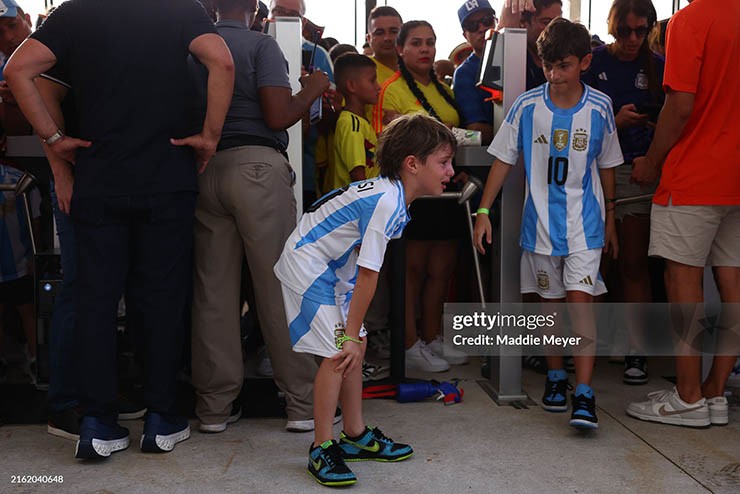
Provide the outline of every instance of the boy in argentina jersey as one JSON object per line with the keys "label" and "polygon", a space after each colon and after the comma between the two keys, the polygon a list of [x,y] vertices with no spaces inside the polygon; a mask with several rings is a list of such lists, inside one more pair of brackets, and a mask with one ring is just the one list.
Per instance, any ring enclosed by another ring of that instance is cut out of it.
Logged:
{"label": "boy in argentina jersey", "polygon": [[[287,318],[294,351],[310,353],[323,358],[314,382],[315,439],[309,451],[308,471],[317,482],[330,486],[354,485],[356,477],[346,465],[345,460],[401,461],[414,454],[410,446],[393,442],[377,428],[366,428],[362,415],[362,381],[361,364],[364,358],[366,334],[362,323],[374,293],[388,240],[400,237],[409,220],[408,205],[421,195],[440,195],[453,174],[452,161],[456,146],[455,138],[444,125],[425,115],[417,114],[399,118],[390,124],[378,139],[377,161],[382,175],[377,178],[353,183],[326,195],[309,208],[288,240],[274,271],[282,284]],[[333,438],[333,418],[339,399],[343,407],[343,430],[338,444]]]}
{"label": "boy in argentina jersey", "polygon": [[[475,227],[475,243],[479,251],[484,252],[483,237],[491,243],[491,227],[488,211],[512,166],[522,154],[526,178],[526,192],[521,228],[521,293],[537,293],[541,299],[574,303],[593,303],[593,298],[607,292],[598,270],[603,249],[616,258],[618,248],[614,219],[614,168],[623,162],[610,99],[604,94],[581,83],[580,74],[588,68],[591,59],[590,36],[582,25],[560,18],[550,23],[537,40],[537,44],[547,83],[524,93],[516,100],[488,150],[496,159],[489,173]],[[590,386],[594,359],[595,321],[591,310],[574,304],[573,331],[588,343],[575,349],[576,382],[570,426],[592,430],[598,427],[593,391]],[[567,412],[567,374],[564,369],[562,355],[546,357],[549,369],[542,404],[547,411]]]}

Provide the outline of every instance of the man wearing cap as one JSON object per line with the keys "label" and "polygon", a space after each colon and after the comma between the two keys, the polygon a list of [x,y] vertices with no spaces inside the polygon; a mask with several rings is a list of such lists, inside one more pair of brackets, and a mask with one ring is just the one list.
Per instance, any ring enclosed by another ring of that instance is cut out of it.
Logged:
{"label": "man wearing cap", "polygon": [[269,15],[269,11],[267,6],[264,2],[260,1],[258,3],[258,9],[253,22],[251,26],[251,30],[261,32],[263,31],[266,20]]}
{"label": "man wearing cap", "polygon": [[0,51],[5,56],[5,60],[2,65],[3,69],[9,57],[15,50],[32,32],[32,23],[29,14],[25,13],[15,0],[0,0]]}
{"label": "man wearing cap", "polygon": [[489,144],[493,137],[493,105],[491,101],[486,101],[489,95],[483,90],[475,86],[480,71],[481,61],[486,41],[485,35],[488,30],[496,27],[496,15],[488,0],[468,0],[458,10],[458,15],[463,31],[463,35],[473,49],[473,53],[455,70],[453,81],[453,88],[456,100],[460,108],[461,126],[465,128],[480,131],[483,145]]}
{"label": "man wearing cap", "polygon": [[[25,13],[15,0],[0,0],[0,51],[4,57],[0,71],[4,68],[7,61],[16,49],[32,32],[32,23],[29,15]],[[0,98],[3,102],[0,106],[0,122],[4,131],[10,135],[25,135],[30,134],[32,130],[20,111],[1,73],[0,74]]]}

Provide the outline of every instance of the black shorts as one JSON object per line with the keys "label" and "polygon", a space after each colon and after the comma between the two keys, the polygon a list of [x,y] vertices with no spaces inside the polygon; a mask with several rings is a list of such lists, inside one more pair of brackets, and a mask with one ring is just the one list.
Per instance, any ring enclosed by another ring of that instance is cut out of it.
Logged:
{"label": "black shorts", "polygon": [[33,303],[34,298],[33,283],[33,276],[27,275],[17,279],[0,283],[0,304],[8,304],[14,306],[19,306]]}

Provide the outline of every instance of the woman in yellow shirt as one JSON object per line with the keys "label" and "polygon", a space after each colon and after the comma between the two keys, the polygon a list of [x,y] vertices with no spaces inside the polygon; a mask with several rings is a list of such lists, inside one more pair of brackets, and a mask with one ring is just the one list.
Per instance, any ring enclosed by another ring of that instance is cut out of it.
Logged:
{"label": "woman in yellow shirt", "polygon": [[[465,235],[465,218],[456,202],[443,200],[420,200],[411,211],[412,220],[407,229],[406,308],[406,362],[408,367],[431,372],[441,372],[449,369],[449,364],[465,363],[468,359],[459,352],[453,352],[446,348],[442,359],[441,329],[442,309],[456,264],[459,240]],[[425,21],[411,21],[403,24],[397,39],[397,48],[399,55],[399,69],[384,85],[373,115],[373,124],[376,132],[380,132],[384,124],[399,115],[424,112],[450,127],[459,125],[460,121],[452,90],[438,81],[433,69],[436,52],[436,36],[431,25]],[[420,340],[417,336],[416,311],[417,303],[421,309]]]}
{"label": "woman in yellow shirt", "polygon": [[420,112],[424,112],[450,127],[459,126],[460,120],[452,90],[438,81],[433,70],[436,52],[436,36],[431,25],[425,21],[409,21],[403,25],[397,39],[397,44],[399,55],[399,70],[385,82],[373,115],[373,124],[377,134],[383,129],[384,124],[393,119],[387,117],[383,123],[383,114],[392,116]]}

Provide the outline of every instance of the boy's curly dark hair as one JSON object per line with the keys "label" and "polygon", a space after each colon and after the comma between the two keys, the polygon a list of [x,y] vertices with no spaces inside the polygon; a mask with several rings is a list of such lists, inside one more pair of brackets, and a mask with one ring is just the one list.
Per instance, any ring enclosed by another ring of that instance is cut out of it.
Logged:
{"label": "boy's curly dark hair", "polygon": [[561,17],[552,20],[539,36],[536,43],[537,47],[538,55],[542,60],[550,63],[565,59],[569,56],[574,55],[580,60],[587,55],[591,53],[591,37],[587,29],[581,23],[575,23]]}

